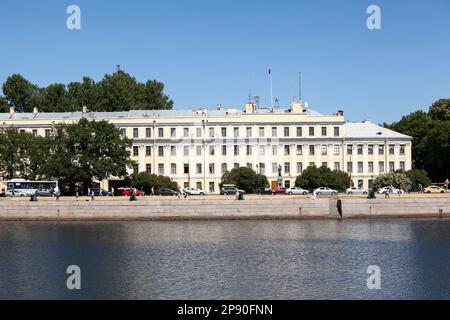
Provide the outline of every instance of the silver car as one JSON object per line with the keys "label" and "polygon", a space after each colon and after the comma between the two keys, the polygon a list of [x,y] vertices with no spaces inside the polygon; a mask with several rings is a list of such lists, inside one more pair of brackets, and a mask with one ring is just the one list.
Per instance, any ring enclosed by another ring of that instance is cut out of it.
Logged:
{"label": "silver car", "polygon": [[337,195],[339,191],[331,189],[327,187],[320,187],[313,191],[318,195]]}
{"label": "silver car", "polygon": [[355,187],[351,187],[346,190],[346,193],[349,195],[368,195],[368,190],[360,188]]}
{"label": "silver car", "polygon": [[303,189],[299,187],[294,187],[286,189],[285,194],[292,195],[307,195],[308,193],[308,191]]}

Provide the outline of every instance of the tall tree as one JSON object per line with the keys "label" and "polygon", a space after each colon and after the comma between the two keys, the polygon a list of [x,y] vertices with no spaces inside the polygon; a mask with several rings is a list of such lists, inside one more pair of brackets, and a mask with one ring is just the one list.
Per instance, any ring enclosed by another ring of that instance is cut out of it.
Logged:
{"label": "tall tree", "polygon": [[38,92],[38,87],[27,80],[19,74],[14,74],[9,76],[3,85],[2,89],[6,100],[9,106],[13,107],[19,112],[28,112],[32,111],[34,105],[33,102]]}
{"label": "tall tree", "polygon": [[27,178],[29,171],[28,167],[29,163],[29,152],[28,148],[33,137],[32,134],[20,132],[16,129],[0,129],[0,177],[4,180],[9,180],[15,178]]}
{"label": "tall tree", "polygon": [[5,98],[0,96],[0,113],[4,113],[9,112],[9,107]]}
{"label": "tall tree", "polygon": [[432,119],[435,120],[446,121],[450,120],[450,99],[440,99],[432,104],[430,108],[429,113]]}
{"label": "tall tree", "polygon": [[39,107],[39,111],[44,112],[58,112],[71,111],[70,103],[66,89],[66,85],[62,84],[55,83],[50,85],[45,88],[40,89],[36,97],[36,103]]}

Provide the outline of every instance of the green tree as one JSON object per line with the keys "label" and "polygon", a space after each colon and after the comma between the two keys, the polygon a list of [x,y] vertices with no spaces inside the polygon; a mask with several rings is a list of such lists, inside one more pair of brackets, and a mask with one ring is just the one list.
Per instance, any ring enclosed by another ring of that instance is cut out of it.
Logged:
{"label": "green tree", "polygon": [[57,112],[72,111],[71,108],[70,103],[66,89],[66,86],[63,84],[55,84],[50,85],[45,88],[40,89],[36,97],[36,103],[39,107],[39,112]]}
{"label": "green tree", "polygon": [[432,129],[430,130],[425,138],[425,142],[428,147],[427,150],[427,154],[425,160],[425,167],[427,171],[436,181],[443,181],[450,176],[449,168],[450,166],[450,120],[445,121],[437,121]]}
{"label": "green tree", "polygon": [[246,167],[238,167],[240,168],[235,168],[228,172],[223,175],[221,181],[220,186],[227,184],[234,184],[238,188],[243,190],[247,193],[256,193],[259,188],[268,186],[269,184],[266,177],[263,175],[257,175],[254,170]]}
{"label": "green tree", "polygon": [[441,99],[436,101],[431,105],[431,106],[429,110],[430,115],[433,120],[448,121],[450,120],[450,99]]}
{"label": "green tree", "polygon": [[9,180],[15,178],[26,178],[27,176],[29,161],[29,153],[28,148],[33,137],[32,134],[20,132],[16,129],[0,129],[0,175],[3,180]]}
{"label": "green tree", "polygon": [[38,87],[27,80],[19,74],[14,74],[9,76],[3,85],[2,89],[6,100],[9,106],[13,107],[19,112],[31,112],[33,108],[34,104],[34,100],[38,92]]}
{"label": "green tree", "polygon": [[164,176],[160,176],[144,172],[136,174],[133,174],[127,179],[130,186],[139,190],[143,189],[146,194],[150,194],[153,186],[155,191],[163,188],[167,188],[171,189],[175,191],[179,191],[178,184],[172,180],[168,177]]}
{"label": "green tree", "polygon": [[5,98],[0,96],[0,113],[4,113],[9,112],[9,107]]}
{"label": "green tree", "polygon": [[302,174],[298,176],[295,182],[295,186],[312,191],[317,188],[322,187],[328,187],[340,191],[344,191],[351,185],[351,180],[349,176],[346,172],[340,171],[333,171],[326,167],[319,167],[311,166],[304,170]]}
{"label": "green tree", "polygon": [[69,104],[73,111],[80,111],[84,106],[88,106],[92,110],[105,111],[98,107],[99,93],[99,89],[94,80],[88,77],[83,77],[82,82],[72,82],[67,85],[67,93]]}
{"label": "green tree", "polygon": [[377,190],[384,187],[392,186],[398,189],[407,190],[408,190],[411,183],[411,182],[406,173],[402,172],[391,172],[378,176],[375,180],[373,186],[373,190]]}
{"label": "green tree", "polygon": [[422,169],[412,169],[414,170],[407,171],[406,174],[410,180],[413,191],[418,191],[418,187],[421,183],[424,188],[430,186],[432,182],[432,181],[429,177],[426,171]]}

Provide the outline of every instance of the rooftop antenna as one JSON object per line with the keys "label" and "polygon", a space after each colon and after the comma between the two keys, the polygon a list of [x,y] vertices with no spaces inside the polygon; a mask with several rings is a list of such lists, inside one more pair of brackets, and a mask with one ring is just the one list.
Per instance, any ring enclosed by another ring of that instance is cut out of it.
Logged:
{"label": "rooftop antenna", "polygon": [[303,100],[302,99],[302,72],[299,72],[299,101]]}
{"label": "rooftop antenna", "polygon": [[269,73],[270,87],[270,92],[271,104],[271,108],[273,108],[274,107],[273,102],[273,93],[272,76],[272,71],[270,66],[268,72]]}

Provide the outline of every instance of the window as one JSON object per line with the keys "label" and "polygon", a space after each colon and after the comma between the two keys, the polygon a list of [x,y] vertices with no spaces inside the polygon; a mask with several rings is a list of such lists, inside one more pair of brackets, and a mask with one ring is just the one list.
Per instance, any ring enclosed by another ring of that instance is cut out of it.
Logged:
{"label": "window", "polygon": [[150,133],[152,132],[151,128],[146,128],[146,138],[151,138],[152,134]]}
{"label": "window", "polygon": [[362,173],[363,171],[363,162],[358,162],[357,165],[357,171],[358,173]]}
{"label": "window", "polygon": [[228,171],[227,167],[227,163],[222,163],[221,166],[221,173],[224,174]]}
{"label": "window", "polygon": [[164,128],[158,128],[158,137],[161,138],[164,136]]}
{"label": "window", "polygon": [[151,156],[151,146],[146,146],[146,156]]}
{"label": "window", "polygon": [[368,187],[369,189],[373,189],[374,180],[370,179],[368,181]]}
{"label": "window", "polygon": [[296,130],[297,137],[301,137],[302,135],[302,127],[297,127]]}
{"label": "window", "polygon": [[340,155],[340,145],[334,145],[334,155]]}
{"label": "window", "polygon": [[197,156],[201,156],[202,154],[202,146],[198,145],[197,147],[196,145],[196,154]]}
{"label": "window", "polygon": [[340,163],[338,162],[334,162],[334,170],[336,171],[340,171]]}
{"label": "window", "polygon": [[209,148],[209,154],[210,156],[214,156],[215,154],[215,147],[212,145],[210,145]]}
{"label": "window", "polygon": [[278,173],[278,164],[275,162],[273,162],[272,165],[272,173]]}
{"label": "window", "polygon": [[288,145],[284,145],[284,155],[290,155],[290,146]]}
{"label": "window", "polygon": [[139,136],[139,129],[137,128],[133,128],[133,138],[138,138]]}
{"label": "window", "polygon": [[239,155],[239,146],[238,145],[234,145],[234,155],[237,156]]}
{"label": "window", "polygon": [[133,146],[133,156],[138,156],[139,154],[139,147],[137,146]]}
{"label": "window", "polygon": [[395,146],[396,145],[390,144],[389,147],[389,154],[392,155],[394,154]]}
{"label": "window", "polygon": [[297,162],[297,173],[300,174],[303,172],[303,166],[302,162]]}
{"label": "window", "polygon": [[327,155],[327,145],[322,145],[321,148],[321,155]]}
{"label": "window", "polygon": [[196,128],[196,137],[199,138],[202,136],[202,129],[200,128]]}
{"label": "window", "polygon": [[284,165],[284,173],[286,174],[290,174],[290,164],[289,162],[285,162]]}
{"label": "window", "polygon": [[251,127],[247,127],[246,130],[246,137],[252,137],[252,128]]}
{"label": "window", "polygon": [[374,171],[374,167],[373,162],[368,162],[368,169],[369,173],[373,173]]}
{"label": "window", "polygon": [[327,127],[323,127],[322,126],[321,131],[322,136],[327,136]]}
{"label": "window", "polygon": [[289,137],[290,136],[289,127],[284,127],[284,137]]}
{"label": "window", "polygon": [[160,175],[164,175],[164,164],[158,164],[158,174]]}
{"label": "window", "polygon": [[139,168],[137,164],[134,164],[133,167],[133,173],[137,174],[138,172],[139,174]]}
{"label": "window", "polygon": [[315,153],[315,146],[313,145],[309,145],[309,153],[310,155],[314,155]]}
{"label": "window", "polygon": [[389,162],[389,172],[393,172],[395,169],[394,162]]}
{"label": "window", "polygon": [[357,145],[357,153],[358,155],[362,155],[363,153],[363,145]]}
{"label": "window", "polygon": [[146,172],[150,174],[151,174],[152,170],[151,172],[151,164],[146,164]]}
{"label": "window", "polygon": [[265,128],[264,127],[260,127],[259,130],[259,137],[264,137],[265,135]]}
{"label": "window", "polygon": [[202,165],[201,163],[197,163],[196,166],[196,172],[197,174],[201,174],[202,172]]}
{"label": "window", "polygon": [[247,163],[246,166],[247,168],[252,169],[253,165],[252,167],[252,163]]}
{"label": "window", "polygon": [[353,172],[353,166],[352,162],[347,162],[347,172],[349,173]]}
{"label": "window", "polygon": [[315,127],[309,127],[309,136],[313,137],[315,135],[314,128]]}
{"label": "window", "polygon": [[316,167],[315,162],[309,162],[309,167],[315,167],[315,165]]}
{"label": "window", "polygon": [[339,137],[340,133],[339,127],[334,127],[334,135],[335,137]]}
{"label": "window", "polygon": [[214,163],[210,163],[209,166],[209,174],[215,174],[215,165]]}
{"label": "window", "polygon": [[[189,138],[189,128],[183,128],[183,137],[187,138],[188,136]],[[175,129],[174,132],[173,136],[175,137],[176,133]]]}
{"label": "window", "polygon": [[233,129],[233,133],[234,137],[239,137],[239,127],[234,127]]}
{"label": "window", "polygon": [[374,145],[368,145],[368,153],[369,155],[373,155],[374,154],[373,149],[374,151]]}
{"label": "window", "polygon": [[385,171],[384,163],[385,162],[381,161],[379,163],[379,171],[380,173],[384,173]]}
{"label": "window", "polygon": [[209,182],[209,191],[210,193],[214,193],[215,191],[215,186],[214,182]]}
{"label": "window", "polygon": [[221,130],[221,135],[222,137],[226,137],[227,135],[227,128],[226,127],[222,127]]}
{"label": "window", "polygon": [[361,189],[363,188],[363,180],[358,180],[358,184],[357,182],[358,186],[358,188]]}
{"label": "window", "polygon": [[400,145],[400,147],[399,151],[400,155],[405,155],[405,145]]}
{"label": "window", "polygon": [[405,171],[405,162],[404,161],[400,161],[400,170]]}
{"label": "window", "polygon": [[379,145],[378,147],[378,151],[379,155],[384,155],[384,145]]}
{"label": "window", "polygon": [[189,156],[189,146],[183,146],[183,155],[185,156]]}
{"label": "window", "polygon": [[347,144],[347,155],[352,155],[353,145],[349,144],[348,146]]}
{"label": "window", "polygon": [[302,145],[298,145],[296,146],[297,154],[298,155],[302,155]]}
{"label": "window", "polygon": [[162,146],[158,146],[158,155],[159,157],[163,157],[164,155],[164,147]]}
{"label": "window", "polygon": [[51,134],[51,130],[49,129],[45,129],[45,136],[46,138],[50,138]]}
{"label": "window", "polygon": [[322,162],[322,167],[327,168],[328,167],[327,162]]}
{"label": "window", "polygon": [[260,156],[264,156],[265,154],[265,147],[264,145],[260,145],[259,148],[259,154]]}
{"label": "window", "polygon": [[265,163],[260,163],[259,166],[259,172],[261,175],[265,175]]}
{"label": "window", "polygon": [[202,182],[196,182],[196,185],[197,189],[203,190],[202,189]]}
{"label": "window", "polygon": [[37,129],[34,129],[32,130],[32,134],[35,138],[37,135],[38,134]]}
{"label": "window", "polygon": [[[121,128],[120,131],[120,135],[123,137],[127,136],[126,135],[126,129],[125,128]],[[47,129],[45,132],[47,138]]]}
{"label": "window", "polygon": [[237,169],[239,168],[239,163],[234,163],[234,168]]}
{"label": "window", "polygon": [[171,156],[176,156],[176,146],[171,146],[170,148],[170,152]]}
{"label": "window", "polygon": [[272,137],[277,137],[278,133],[277,127],[272,127]]}
{"label": "window", "polygon": [[184,169],[183,173],[184,171],[184,174],[189,174],[189,164],[184,164],[183,169]]}
{"label": "window", "polygon": [[[172,138],[176,137],[176,128],[170,128],[170,135]],[[186,135],[183,136],[186,137]]]}
{"label": "window", "polygon": [[172,175],[176,175],[177,171],[177,169],[176,171],[177,167],[175,163],[171,163],[171,173]]}
{"label": "window", "polygon": [[277,155],[278,146],[274,145],[272,147],[272,155]]}
{"label": "window", "polygon": [[226,145],[222,145],[222,155],[225,156],[227,155],[227,146]]}
{"label": "window", "polygon": [[209,137],[212,138],[214,137],[214,128],[209,128]]}
{"label": "window", "polygon": [[246,155],[249,156],[252,154],[252,147],[251,145],[247,145],[246,148]]}
{"label": "window", "polygon": [[285,183],[285,187],[286,189],[290,188],[291,184],[290,185],[290,180],[286,180]]}

